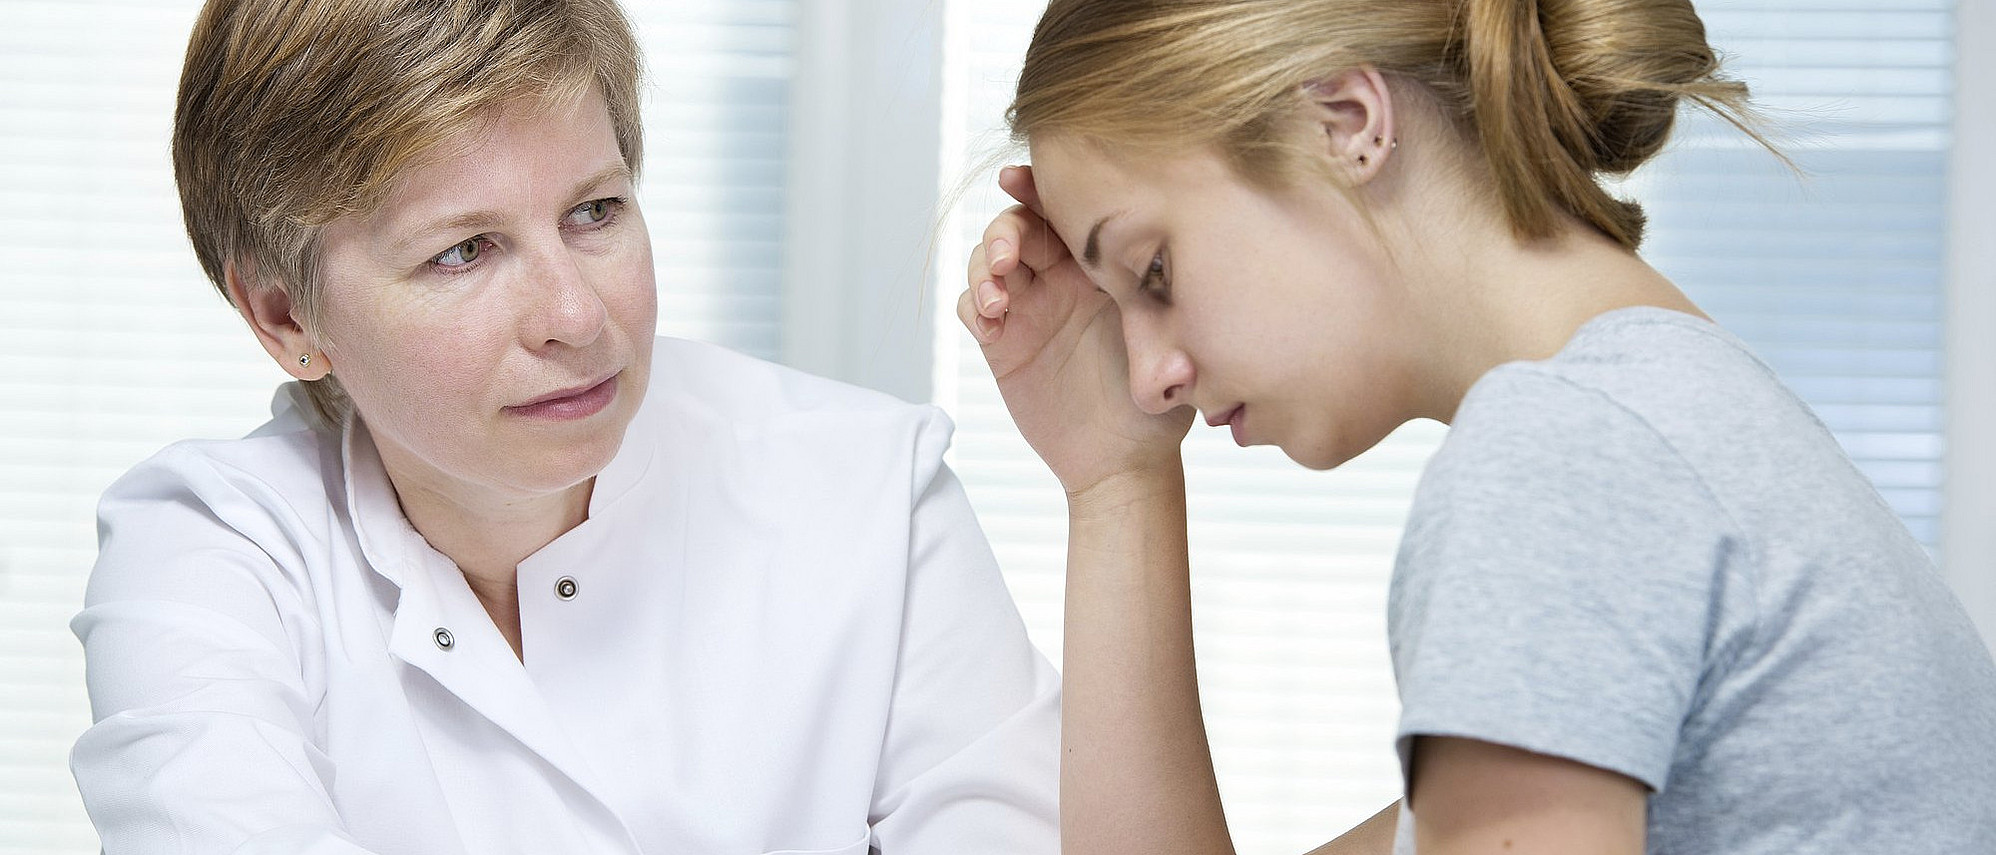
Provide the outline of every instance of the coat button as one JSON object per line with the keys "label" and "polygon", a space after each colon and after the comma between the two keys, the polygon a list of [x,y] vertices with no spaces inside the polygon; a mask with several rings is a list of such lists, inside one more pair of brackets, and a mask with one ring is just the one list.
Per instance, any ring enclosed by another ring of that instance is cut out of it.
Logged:
{"label": "coat button", "polygon": [[558,598],[564,601],[574,600],[578,592],[578,587],[574,577],[564,576],[555,583],[555,592]]}
{"label": "coat button", "polygon": [[454,637],[447,628],[439,627],[433,631],[433,638],[434,642],[439,649],[446,651],[453,649],[454,645]]}

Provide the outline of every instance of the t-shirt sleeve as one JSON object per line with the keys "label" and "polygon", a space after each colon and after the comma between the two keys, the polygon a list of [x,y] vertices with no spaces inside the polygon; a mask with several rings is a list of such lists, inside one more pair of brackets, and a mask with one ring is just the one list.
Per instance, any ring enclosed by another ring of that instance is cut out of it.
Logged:
{"label": "t-shirt sleeve", "polygon": [[1627,775],[1658,791],[1664,790],[1680,734],[1705,670],[1737,536],[1730,519],[1693,470],[1646,421],[1597,392],[1521,366],[1498,369],[1466,399],[1450,437],[1424,474],[1402,547],[1390,598],[1389,631],[1403,709],[1397,737],[1403,772],[1411,778],[1411,747],[1418,736],[1459,736],[1556,756]]}

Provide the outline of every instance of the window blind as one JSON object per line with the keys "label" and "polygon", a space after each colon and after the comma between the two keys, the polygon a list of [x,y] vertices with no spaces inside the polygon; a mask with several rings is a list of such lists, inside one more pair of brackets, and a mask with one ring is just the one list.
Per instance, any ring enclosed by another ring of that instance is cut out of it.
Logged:
{"label": "window blind", "polygon": [[[1646,204],[1652,222],[1644,255],[1771,364],[1819,413],[1920,539],[1932,547],[1939,507],[1942,186],[1950,108],[1949,3],[1944,0],[1709,0],[1697,4],[1712,38],[1783,133],[1778,142],[1809,174],[1804,180],[1714,121],[1687,113],[1671,151],[1622,188]],[[1417,421],[1338,471],[1308,473],[1271,448],[1236,450],[1223,430],[1195,426],[1185,448],[1190,505],[1195,634],[1202,693],[1220,784],[1237,844],[1243,853],[1300,853],[1322,843],[1398,797],[1401,782],[1391,743],[1398,712],[1383,626],[1387,580],[1417,474],[1446,431],[1441,425]],[[1065,521],[1060,488],[1016,433],[974,343],[952,316],[964,259],[991,215],[1007,203],[981,171],[946,233],[938,279],[937,399],[959,422],[954,459],[1038,644],[1059,657]],[[1002,144],[1001,115],[1043,0],[979,0],[949,4],[945,123],[953,176],[978,167]]]}
{"label": "window blind", "polygon": [[[0,185],[0,590],[0,855],[96,852],[98,847],[67,770],[67,751],[89,720],[79,646],[68,630],[95,553],[94,506],[101,490],[130,466],[176,439],[240,436],[267,418],[272,388],[284,378],[202,276],[183,233],[168,154],[174,91],[190,28],[200,4],[189,0],[0,0]],[[778,354],[785,113],[795,0],[626,0],[652,73],[646,105],[647,159],[639,195],[653,239],[658,272],[661,332],[715,341],[769,359]]]}
{"label": "window blind", "polygon": [[1734,73],[1748,82],[1777,134],[1776,142],[1805,173],[1801,178],[1703,113],[1688,115],[1672,151],[1630,185],[1651,213],[1653,235],[1644,254],[1726,327],[1746,340],[1819,415],[1922,544],[1937,546],[1944,443],[1942,362],[1945,186],[1952,104],[1952,3],[1947,0],[1732,0],[1699,4],[1702,14]]}

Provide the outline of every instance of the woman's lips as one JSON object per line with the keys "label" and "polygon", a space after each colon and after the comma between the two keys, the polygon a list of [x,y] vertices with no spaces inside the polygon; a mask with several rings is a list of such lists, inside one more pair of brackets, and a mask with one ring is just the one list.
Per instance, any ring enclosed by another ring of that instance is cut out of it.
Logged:
{"label": "woman's lips", "polygon": [[1237,444],[1243,447],[1247,445],[1243,431],[1243,417],[1245,405],[1241,404],[1221,414],[1208,416],[1207,423],[1211,426],[1216,427],[1221,424],[1226,424],[1230,425],[1233,438]]}
{"label": "woman's lips", "polygon": [[556,391],[523,404],[505,407],[508,413],[529,418],[562,421],[583,419],[602,411],[616,398],[620,373],[592,385]]}

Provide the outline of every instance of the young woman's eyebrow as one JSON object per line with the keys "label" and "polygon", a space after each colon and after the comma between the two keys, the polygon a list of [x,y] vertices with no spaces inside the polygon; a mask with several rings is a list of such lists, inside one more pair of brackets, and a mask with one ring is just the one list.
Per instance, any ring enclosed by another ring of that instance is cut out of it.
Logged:
{"label": "young woman's eyebrow", "polygon": [[1099,268],[1101,261],[1100,233],[1108,223],[1122,215],[1124,211],[1116,211],[1101,217],[1090,230],[1085,241],[1081,259],[1084,267],[1092,271]]}

